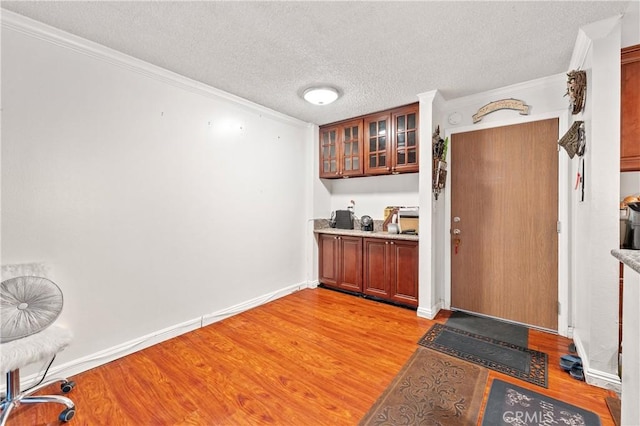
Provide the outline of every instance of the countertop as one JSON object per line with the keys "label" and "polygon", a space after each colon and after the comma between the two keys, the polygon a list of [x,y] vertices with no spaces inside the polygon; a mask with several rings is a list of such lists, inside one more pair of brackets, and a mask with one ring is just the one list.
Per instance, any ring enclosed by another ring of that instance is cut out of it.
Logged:
{"label": "countertop", "polygon": [[419,241],[419,235],[397,234],[390,234],[385,231],[364,231],[356,229],[350,230],[352,229],[324,228],[314,229],[314,233],[319,234],[325,234],[338,235],[362,237],[376,238],[412,241]]}
{"label": "countertop", "polygon": [[623,263],[631,268],[635,271],[640,274],[640,250],[620,249],[613,249],[611,252],[612,255]]}

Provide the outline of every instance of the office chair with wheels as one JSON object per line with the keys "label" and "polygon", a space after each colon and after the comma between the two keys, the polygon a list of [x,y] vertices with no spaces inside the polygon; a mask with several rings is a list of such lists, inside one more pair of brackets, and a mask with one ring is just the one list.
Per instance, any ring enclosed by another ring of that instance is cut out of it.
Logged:
{"label": "office chair with wheels", "polygon": [[50,379],[26,390],[20,390],[20,369],[34,363],[53,359],[57,353],[63,350],[71,343],[72,333],[63,327],[52,325],[62,311],[63,299],[62,292],[55,283],[45,278],[28,276],[12,278],[4,281],[0,285],[0,370],[6,373],[6,395],[0,404],[2,411],[0,418],[0,426],[4,426],[11,412],[21,404],[48,403],[57,403],[65,406],[59,417],[60,421],[66,422],[72,419],[75,414],[75,405],[69,398],[59,395],[33,395],[38,391],[54,383],[59,382],[63,393],[69,393],[76,383],[63,378]]}

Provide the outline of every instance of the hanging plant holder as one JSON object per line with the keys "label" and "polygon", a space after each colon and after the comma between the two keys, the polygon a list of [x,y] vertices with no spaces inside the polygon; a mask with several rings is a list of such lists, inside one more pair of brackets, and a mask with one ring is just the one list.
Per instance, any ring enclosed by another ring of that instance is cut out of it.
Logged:
{"label": "hanging plant holder", "polygon": [[577,114],[583,111],[586,97],[587,76],[585,71],[577,70],[573,70],[568,73],[567,90],[565,96],[569,95],[570,101],[570,105],[572,110],[572,114]]}
{"label": "hanging plant holder", "polygon": [[447,173],[447,169],[446,156],[448,144],[448,138],[445,140],[440,137],[440,130],[438,125],[432,136],[433,167],[432,174],[432,186],[435,199],[437,200],[439,195],[445,186]]}

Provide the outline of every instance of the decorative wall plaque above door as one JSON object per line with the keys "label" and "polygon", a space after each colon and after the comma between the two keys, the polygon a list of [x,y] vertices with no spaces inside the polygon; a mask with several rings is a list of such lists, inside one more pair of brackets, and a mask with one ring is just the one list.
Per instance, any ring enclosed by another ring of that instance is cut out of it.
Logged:
{"label": "decorative wall plaque above door", "polygon": [[498,110],[506,109],[510,109],[519,111],[521,115],[529,115],[529,106],[524,103],[526,102],[511,98],[491,102],[485,105],[478,110],[477,113],[472,116],[474,124],[475,123],[479,122],[484,116],[489,114]]}

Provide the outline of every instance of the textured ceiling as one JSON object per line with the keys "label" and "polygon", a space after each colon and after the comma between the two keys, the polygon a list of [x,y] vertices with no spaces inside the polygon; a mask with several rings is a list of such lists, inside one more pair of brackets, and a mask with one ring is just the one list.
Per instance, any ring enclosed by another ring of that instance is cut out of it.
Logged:
{"label": "textured ceiling", "polygon": [[[35,2],[1,1],[2,8],[21,14],[305,121],[322,124],[417,101],[417,94],[436,89],[449,99],[567,71],[578,31],[581,26],[624,12],[630,2],[597,1],[543,2],[500,1],[450,2],[260,2],[214,1],[63,2],[55,1]],[[344,95],[329,106],[313,106],[304,102],[300,96],[307,86],[322,83],[336,86]]]}

